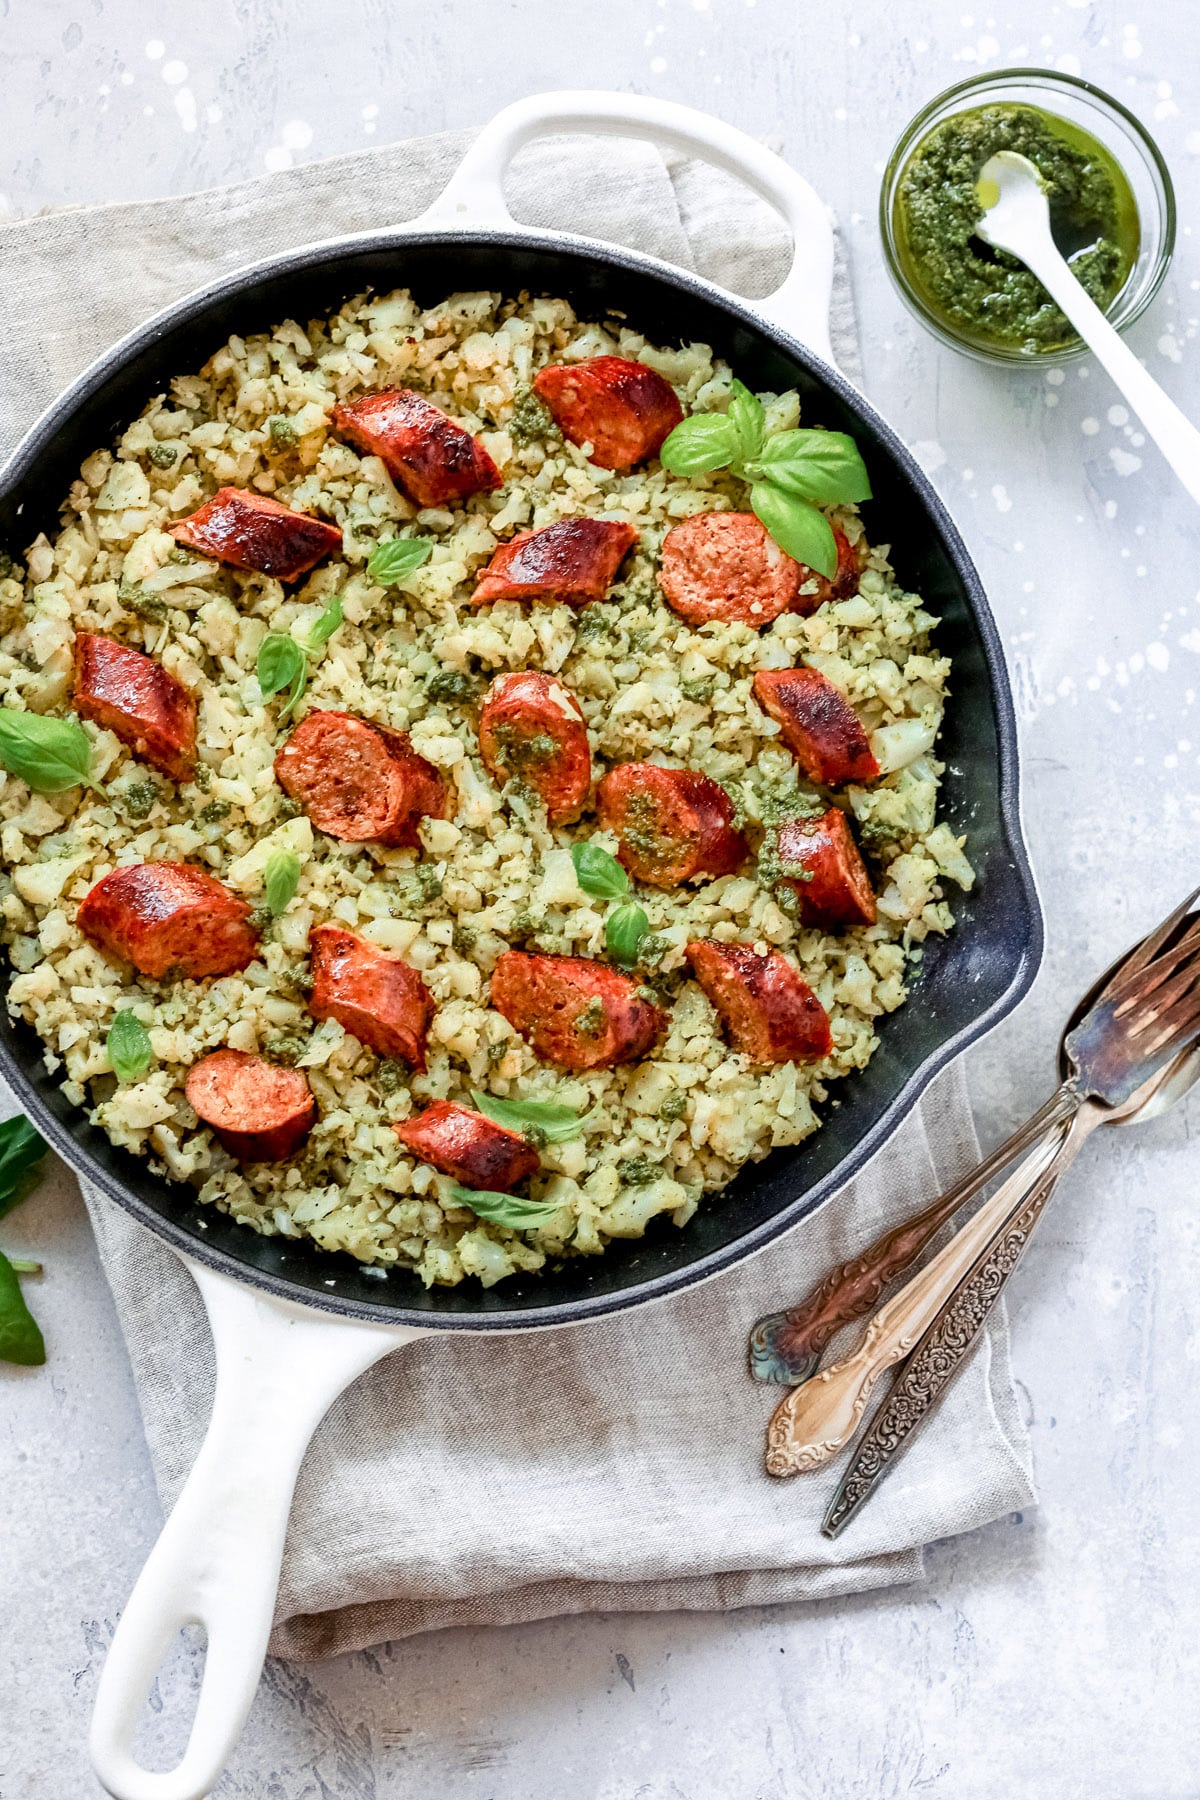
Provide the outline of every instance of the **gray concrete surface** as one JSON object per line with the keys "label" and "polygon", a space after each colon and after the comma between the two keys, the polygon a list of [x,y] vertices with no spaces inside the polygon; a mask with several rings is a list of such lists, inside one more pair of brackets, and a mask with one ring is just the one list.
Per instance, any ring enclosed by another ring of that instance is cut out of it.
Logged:
{"label": "gray concrete surface", "polygon": [[[915,0],[800,7],[762,0],[452,1],[433,7],[368,0],[212,0],[188,7],[137,0],[12,0],[0,10],[0,193],[11,212],[184,190],[390,138],[478,123],[505,100],[545,87],[601,85],[686,99],[778,142],[838,210],[846,229],[863,326],[867,388],[932,469],[984,572],[1012,659],[1025,752],[1027,828],[1045,899],[1050,944],[1032,998],[969,1062],[982,1135],[995,1138],[1043,1094],[1061,1015],[1087,977],[1196,875],[1200,788],[1200,537],[1196,512],[1087,361],[1054,377],[998,374],[944,352],[910,319],[883,274],[874,217],[880,171],[896,133],[927,96],[981,66],[1039,63],[1085,74],[1132,106],[1157,134],[1177,181],[1182,229],[1172,278],[1132,341],[1178,400],[1200,416],[1200,257],[1190,223],[1200,217],[1200,25],[1190,0]],[[886,1800],[913,1792],[967,1800],[1181,1800],[1200,1793],[1196,1631],[1200,1547],[1196,1164],[1188,1151],[1197,1107],[1091,1147],[1064,1189],[1014,1297],[1014,1347],[1036,1445],[1041,1509],[932,1551],[924,1587],[851,1601],[728,1616],[590,1617],[476,1636],[455,1632],[307,1668],[271,1666],[221,1800],[459,1800]],[[122,1346],[77,1198],[56,1190],[13,1217],[4,1241],[48,1262],[36,1300],[54,1351],[46,1371],[0,1374],[0,1788],[3,1800],[84,1800],[96,1793],[82,1746],[102,1648],[159,1521]],[[184,1656],[156,1696],[169,1706],[195,1675]]]}

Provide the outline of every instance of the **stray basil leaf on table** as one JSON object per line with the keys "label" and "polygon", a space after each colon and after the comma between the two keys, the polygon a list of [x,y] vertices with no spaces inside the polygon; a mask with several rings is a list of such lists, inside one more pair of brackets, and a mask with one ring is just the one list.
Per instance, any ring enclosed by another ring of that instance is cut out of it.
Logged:
{"label": "stray basil leaf on table", "polygon": [[38,1366],[45,1363],[46,1356],[43,1336],[24,1299],[17,1270],[7,1257],[0,1251],[0,1361],[25,1366]]}

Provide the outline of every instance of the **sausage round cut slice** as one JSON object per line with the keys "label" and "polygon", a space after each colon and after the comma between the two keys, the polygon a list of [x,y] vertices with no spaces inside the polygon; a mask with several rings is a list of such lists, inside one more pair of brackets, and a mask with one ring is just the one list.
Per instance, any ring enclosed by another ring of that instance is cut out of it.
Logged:
{"label": "sausage round cut slice", "polygon": [[140,973],[157,980],[173,969],[190,978],[217,977],[244,969],[258,953],[258,937],[249,922],[250,907],[212,875],[193,865],[166,861],[118,866],[94,885],[77,910],[77,923],[86,936],[109,953],[132,964]]}
{"label": "sausage round cut slice", "polygon": [[671,529],[664,538],[658,582],[669,606],[689,624],[698,627],[711,621],[738,622],[758,628],[766,625],[794,605],[804,570],[777,545],[753,513],[711,512],[694,515]]}
{"label": "sausage round cut slice", "polygon": [[250,491],[225,486],[187,518],[168,528],[169,534],[182,544],[229,566],[260,572],[284,582],[294,582],[326,557],[339,552],[343,543],[341,528],[329,522],[296,512],[272,498]]}
{"label": "sausage round cut slice", "polygon": [[424,1071],[426,1037],[435,1009],[433,998],[419,973],[403,961],[339,925],[325,924],[314,927],[309,934],[312,988],[307,1007],[317,1020],[336,1019],[346,1031],[383,1057],[402,1059],[417,1070]]}
{"label": "sausage round cut slice", "polygon": [[498,1125],[476,1111],[442,1100],[429,1106],[413,1119],[393,1126],[399,1140],[418,1157],[471,1189],[512,1193],[540,1167],[539,1156],[521,1136]]}
{"label": "sausage round cut slice", "polygon": [[590,751],[584,717],[573,695],[557,679],[535,670],[503,674],[492,683],[482,703],[479,724],[479,746],[485,766],[499,785],[516,778],[535,790],[545,802],[549,824],[558,825],[577,818],[587,800],[591,779]]}
{"label": "sausage round cut slice", "polygon": [[539,371],[532,385],[570,443],[591,445],[590,460],[601,467],[614,470],[629,469],[655,455],[672,429],[680,422],[684,414],[676,393],[662,376],[642,362],[611,356],[601,356],[575,363],[551,365]]}
{"label": "sausage round cut slice", "polygon": [[571,516],[536,531],[521,533],[500,548],[482,572],[472,600],[477,605],[509,600],[555,599],[579,607],[604,598],[626,553],[637,540],[637,530],[628,523]]}
{"label": "sausage round cut slice", "polygon": [[835,806],[816,819],[792,819],[778,829],[778,858],[784,870],[783,880],[795,890],[800,900],[801,918],[804,924],[826,927],[869,925],[876,921],[876,902],[870,879],[844,813]]}
{"label": "sausage round cut slice", "polygon": [[653,886],[668,889],[699,877],[718,877],[735,872],[749,856],[746,840],[733,826],[734,808],[727,793],[717,782],[700,773],[644,763],[626,763],[606,774],[597,791],[597,809],[602,823],[619,837],[619,860],[634,878]]}
{"label": "sausage round cut slice", "polygon": [[651,1049],[665,1022],[659,1009],[639,997],[637,981],[591,959],[505,951],[499,958],[491,979],[491,1004],[525,1037],[538,1057],[561,1068],[579,1071],[637,1060]]}
{"label": "sausage round cut slice", "polygon": [[257,1056],[223,1047],[205,1056],[190,1069],[185,1086],[186,1097],[201,1120],[210,1127],[223,1148],[243,1162],[281,1161],[291,1157],[308,1135],[316,1118],[316,1104],[302,1070],[274,1065]]}
{"label": "sausage round cut slice", "polygon": [[374,842],[391,847],[418,847],[418,825],[421,817],[447,818],[449,808],[445,783],[436,768],[413,750],[409,736],[333,709],[310,712],[275,756],[275,777],[288,795],[300,801],[313,824],[329,835],[348,842]]}
{"label": "sausage round cut slice", "polygon": [[195,769],[196,731],[196,703],[191,693],[154,658],[102,635],[78,633],[74,644],[74,701],[77,712],[114,732],[135,754],[178,782],[188,779]]}
{"label": "sausage round cut slice", "polygon": [[792,753],[806,776],[815,783],[833,787],[872,781],[881,773],[863,725],[842,691],[815,668],[804,667],[788,670],[760,670],[753,679],[754,697],[765,712],[781,726],[781,740]]}
{"label": "sausage round cut slice", "polygon": [[419,507],[432,507],[501,487],[503,480],[491,456],[472,434],[429,400],[407,388],[389,388],[368,393],[352,403],[334,406],[330,419],[333,432],[363,453],[381,459],[394,483]]}
{"label": "sausage round cut slice", "polygon": [[806,565],[799,565],[801,585],[810,591],[797,593],[790,609],[806,616],[811,614],[826,602],[848,598],[858,591],[862,565],[860,550],[851,546],[845,535],[836,527],[832,527],[837,549],[837,566],[833,577],[828,579]]}
{"label": "sausage round cut slice", "polygon": [[759,955],[750,945],[703,940],[687,944],[686,955],[697,981],[719,1013],[732,1045],[757,1064],[820,1060],[832,1051],[830,1021],[820,1001],[786,958],[778,950]]}

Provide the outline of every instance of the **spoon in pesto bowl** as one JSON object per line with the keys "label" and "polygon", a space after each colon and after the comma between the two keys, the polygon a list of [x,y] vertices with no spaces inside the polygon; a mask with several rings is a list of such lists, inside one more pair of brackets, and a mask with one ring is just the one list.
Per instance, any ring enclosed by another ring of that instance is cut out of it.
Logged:
{"label": "spoon in pesto bowl", "polygon": [[1117,385],[1193,499],[1200,502],[1200,433],[1152,378],[1082,287],[1053,241],[1047,197],[1036,164],[1015,151],[1000,151],[985,162],[977,181],[977,194],[985,212],[976,226],[976,235],[989,245],[1018,257],[1035,275]]}

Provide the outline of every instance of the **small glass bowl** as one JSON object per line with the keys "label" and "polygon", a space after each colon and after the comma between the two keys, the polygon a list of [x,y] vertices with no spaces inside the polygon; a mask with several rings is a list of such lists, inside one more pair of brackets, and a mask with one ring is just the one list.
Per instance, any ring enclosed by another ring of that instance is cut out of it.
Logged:
{"label": "small glass bowl", "polygon": [[894,148],[884,176],[880,204],[880,225],[889,274],[912,311],[933,336],[984,363],[1041,367],[1076,359],[1088,349],[1079,339],[1051,348],[1032,350],[969,338],[932,310],[906,273],[898,249],[896,227],[899,180],[913,150],[934,128],[952,115],[989,103],[1028,104],[1072,122],[1098,139],[1123,169],[1133,191],[1139,215],[1140,240],[1137,261],[1106,316],[1121,331],[1143,313],[1159,289],[1173,256],[1176,226],[1175,196],[1171,178],[1161,153],[1140,122],[1120,102],[1084,80],[1056,72],[1033,69],[1010,69],[968,79],[942,92],[910,122]]}

